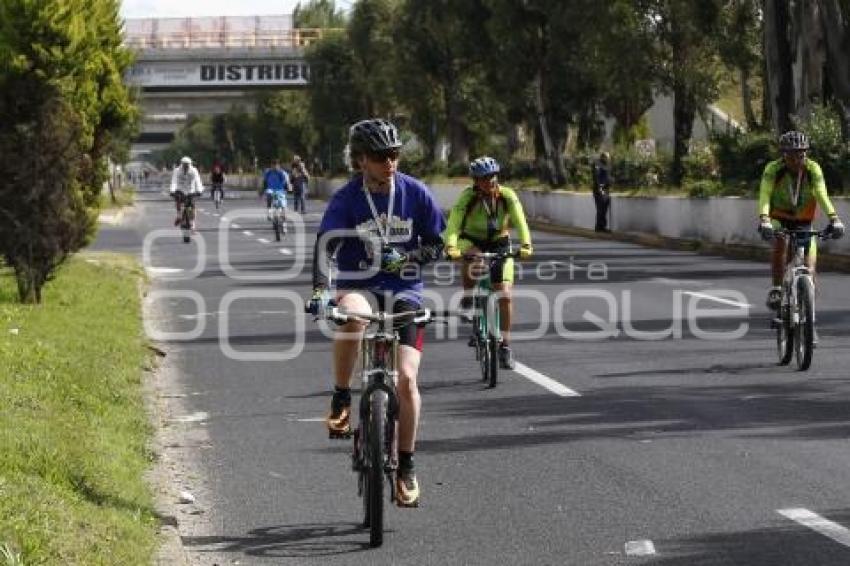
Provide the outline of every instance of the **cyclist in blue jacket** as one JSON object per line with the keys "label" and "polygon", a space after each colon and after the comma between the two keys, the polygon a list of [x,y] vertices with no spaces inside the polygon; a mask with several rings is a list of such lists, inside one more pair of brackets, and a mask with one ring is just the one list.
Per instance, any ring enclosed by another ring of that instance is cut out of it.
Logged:
{"label": "cyclist in blue jacket", "polygon": [[273,166],[265,171],[263,175],[262,191],[265,192],[267,208],[267,218],[271,221],[272,213],[273,192],[285,192],[291,190],[288,174],[281,168],[280,161],[276,159],[273,163]]}

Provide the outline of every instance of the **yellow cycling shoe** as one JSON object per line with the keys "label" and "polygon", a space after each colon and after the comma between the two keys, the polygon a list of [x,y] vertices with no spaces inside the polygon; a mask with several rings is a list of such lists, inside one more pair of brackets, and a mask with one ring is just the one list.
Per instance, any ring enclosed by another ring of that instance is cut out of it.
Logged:
{"label": "yellow cycling shoe", "polygon": [[352,431],[350,421],[350,406],[341,406],[339,407],[333,407],[330,413],[326,419],[326,422],[329,434],[329,438],[350,438]]}
{"label": "yellow cycling shoe", "polygon": [[416,477],[413,471],[399,471],[396,478],[396,493],[397,505],[400,507],[414,508],[419,506],[420,491]]}

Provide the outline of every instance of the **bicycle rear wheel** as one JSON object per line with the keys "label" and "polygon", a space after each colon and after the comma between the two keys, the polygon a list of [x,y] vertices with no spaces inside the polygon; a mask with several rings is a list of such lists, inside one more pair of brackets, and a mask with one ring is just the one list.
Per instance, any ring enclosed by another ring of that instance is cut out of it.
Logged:
{"label": "bicycle rear wheel", "polygon": [[807,276],[802,276],[798,279],[797,300],[797,306],[799,313],[799,323],[795,330],[796,361],[798,370],[805,371],[810,367],[812,359],[814,346],[814,287],[811,278]]}
{"label": "bicycle rear wheel", "polygon": [[367,468],[366,487],[364,495],[367,499],[367,508],[368,524],[370,531],[370,547],[380,547],[383,541],[384,521],[384,434],[386,429],[387,411],[385,394],[379,391],[372,394],[369,403],[370,407],[368,419],[367,458]]}
{"label": "bicycle rear wheel", "polygon": [[279,217],[276,213],[273,217],[273,227],[276,241],[281,241],[281,227]]}

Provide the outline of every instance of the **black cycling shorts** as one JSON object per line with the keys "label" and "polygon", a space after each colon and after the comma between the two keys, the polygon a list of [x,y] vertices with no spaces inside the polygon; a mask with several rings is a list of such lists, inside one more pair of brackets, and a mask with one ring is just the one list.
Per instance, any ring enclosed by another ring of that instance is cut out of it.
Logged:
{"label": "black cycling shorts", "polygon": [[[373,306],[374,310],[378,311],[382,311],[386,310],[388,300],[392,305],[392,312],[396,313],[414,311],[419,310],[421,307],[407,299],[400,296],[388,294],[379,290],[367,289],[353,289],[338,289],[342,293],[354,292],[362,294]],[[399,344],[412,347],[421,352],[424,345],[424,338],[425,332],[424,325],[416,324],[412,322],[396,328],[399,335]]]}

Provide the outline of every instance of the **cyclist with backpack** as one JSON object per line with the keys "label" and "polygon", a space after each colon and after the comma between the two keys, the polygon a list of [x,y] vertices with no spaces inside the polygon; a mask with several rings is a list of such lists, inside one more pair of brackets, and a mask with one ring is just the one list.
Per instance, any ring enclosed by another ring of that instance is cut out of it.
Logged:
{"label": "cyclist with backpack", "polygon": [[[829,229],[835,239],[843,236],[845,229],[828,195],[821,166],[806,156],[810,146],[808,137],[800,131],[788,131],[779,138],[779,147],[783,157],[767,164],[761,180],[758,205],[759,221],[759,231],[765,240],[774,239],[775,226],[793,230],[810,230],[819,204],[829,219]],[[776,236],[772,256],[772,287],[768,293],[767,303],[768,309],[775,310],[779,307],[782,295],[781,286],[786,259],[784,238]],[[816,266],[817,246],[816,239],[810,237],[809,252],[806,257],[807,266],[814,276]]]}
{"label": "cyclist with backpack", "polygon": [[[522,206],[516,193],[512,188],[500,185],[498,181],[499,163],[491,157],[483,156],[470,162],[469,171],[474,184],[464,190],[451,210],[444,236],[446,256],[452,259],[464,258],[462,272],[464,292],[462,307],[468,308],[472,307],[469,292],[475,284],[474,270],[476,261],[465,258],[479,252],[494,252],[503,251],[510,247],[510,228],[515,227],[520,243],[520,259],[529,259],[533,253],[530,233]],[[499,310],[502,341],[499,347],[499,362],[502,368],[513,369],[515,364],[510,346],[510,337],[512,306],[512,290],[514,278],[514,263],[511,257],[493,264],[491,278],[494,288],[499,293]]]}

